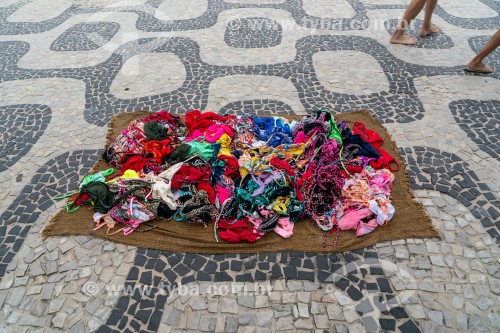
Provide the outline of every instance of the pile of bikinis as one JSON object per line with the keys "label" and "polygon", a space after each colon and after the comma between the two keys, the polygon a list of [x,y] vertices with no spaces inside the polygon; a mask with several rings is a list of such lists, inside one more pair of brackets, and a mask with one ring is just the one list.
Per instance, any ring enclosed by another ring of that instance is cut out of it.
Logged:
{"label": "pile of bikinis", "polygon": [[136,230],[142,231],[154,228],[150,221],[158,217],[213,226],[215,240],[223,239],[229,242],[254,242],[269,232],[275,232],[285,238],[290,237],[298,220],[310,217],[325,234],[336,232],[335,243],[340,230],[354,229],[359,236],[369,233],[377,227],[386,225],[395,214],[390,197],[393,173],[400,168],[394,158],[381,148],[383,141],[376,132],[366,129],[363,123],[356,122],[351,130],[327,111],[316,112],[295,122],[279,117],[224,116],[213,113],[194,110],[187,113],[183,124],[178,116],[161,111],[132,122],[103,154],[103,158],[113,166],[122,169],[117,178],[111,169],[86,177],[70,202],[69,211],[90,202],[94,205],[96,229],[106,226],[109,234],[120,232],[127,235]]}

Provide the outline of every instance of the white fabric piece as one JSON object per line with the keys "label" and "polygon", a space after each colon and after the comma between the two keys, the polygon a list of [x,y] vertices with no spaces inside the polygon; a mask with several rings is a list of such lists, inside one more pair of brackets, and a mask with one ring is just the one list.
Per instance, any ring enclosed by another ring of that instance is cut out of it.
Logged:
{"label": "white fabric piece", "polygon": [[161,173],[156,176],[152,173],[147,174],[145,177],[146,181],[154,183],[151,187],[152,193],[153,198],[160,199],[168,205],[171,210],[176,210],[178,205],[174,196],[171,190],[171,181],[176,172],[183,166],[183,161],[174,165],[165,171]]}
{"label": "white fabric piece", "polygon": [[393,205],[389,203],[388,204],[388,214],[385,214],[380,208],[378,204],[375,200],[370,200],[369,203],[370,207],[369,208],[377,217],[377,222],[380,226],[386,223],[391,220],[394,215],[395,211],[395,209]]}

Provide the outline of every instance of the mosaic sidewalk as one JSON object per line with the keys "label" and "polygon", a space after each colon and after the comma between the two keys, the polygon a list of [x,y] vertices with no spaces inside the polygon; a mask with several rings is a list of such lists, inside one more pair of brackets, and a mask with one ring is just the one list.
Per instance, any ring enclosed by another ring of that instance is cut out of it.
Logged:
{"label": "mosaic sidewalk", "polygon": [[[463,72],[464,66],[500,26],[500,2],[493,0],[439,0],[433,21],[443,30],[411,47],[389,44],[389,37],[407,5],[407,0],[122,0],[4,0],[0,2],[0,332],[441,332],[496,332],[500,330],[500,200],[500,49],[489,56],[485,62],[496,70],[492,75],[476,75]],[[326,107],[338,112],[368,109],[390,131],[408,165],[412,189],[431,217],[442,239],[412,239],[381,243],[373,247],[340,254],[323,254],[296,252],[226,255],[186,254],[135,248],[88,237],[55,237],[42,241],[41,230],[63,205],[50,199],[73,190],[102,152],[108,122],[113,114],[138,110],[169,110],[180,114],[193,109],[239,114],[304,114]],[[417,35],[423,19],[420,15],[410,33]]]}

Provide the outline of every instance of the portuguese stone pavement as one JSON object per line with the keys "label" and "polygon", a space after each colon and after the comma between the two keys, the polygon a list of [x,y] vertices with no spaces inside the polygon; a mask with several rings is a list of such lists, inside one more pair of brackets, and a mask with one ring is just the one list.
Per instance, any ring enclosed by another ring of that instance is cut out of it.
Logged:
{"label": "portuguese stone pavement", "polygon": [[[440,0],[433,21],[443,29],[439,34],[422,39],[413,47],[389,44],[389,37],[408,2],[403,0],[36,0],[0,0],[0,332],[366,332],[498,332],[500,328],[499,211],[500,167],[500,51],[491,54],[486,62],[497,71],[489,76],[464,73],[463,67],[500,26],[500,2],[496,0]],[[54,203],[50,198],[72,191],[101,154],[108,122],[113,114],[145,109],[183,113],[193,108],[227,113],[304,114],[325,107],[340,112],[367,108],[391,133],[408,165],[412,191],[431,217],[441,239],[412,239],[380,243],[373,247],[340,254],[322,254],[295,252],[229,255],[184,254],[125,246],[90,237],[53,237],[42,241],[41,230],[64,203]],[[419,16],[409,33],[417,34],[423,18]]]}

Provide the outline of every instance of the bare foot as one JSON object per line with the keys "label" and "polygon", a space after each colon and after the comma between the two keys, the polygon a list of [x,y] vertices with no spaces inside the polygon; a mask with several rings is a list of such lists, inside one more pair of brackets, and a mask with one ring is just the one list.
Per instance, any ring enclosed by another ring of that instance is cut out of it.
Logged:
{"label": "bare foot", "polygon": [[420,32],[420,36],[422,37],[439,32],[440,31],[440,27],[436,26],[432,26],[429,28],[424,28],[423,26]]}
{"label": "bare foot", "polygon": [[417,40],[411,37],[404,35],[399,36],[393,35],[390,40],[391,43],[394,44],[413,45],[417,44]]}

